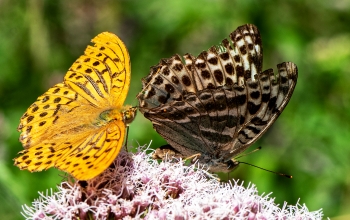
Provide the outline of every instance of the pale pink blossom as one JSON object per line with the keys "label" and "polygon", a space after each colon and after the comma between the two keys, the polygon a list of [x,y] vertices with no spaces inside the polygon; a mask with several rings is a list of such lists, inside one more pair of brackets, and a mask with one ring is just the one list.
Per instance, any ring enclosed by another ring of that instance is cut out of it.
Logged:
{"label": "pale pink blossom", "polygon": [[262,220],[275,219],[322,219],[323,214],[321,210],[310,212],[304,204],[289,205],[285,204],[280,208],[269,195],[259,195],[255,184],[250,184],[246,187],[240,182],[233,180],[229,183],[222,183],[213,175],[209,173],[199,165],[185,166],[183,161],[174,162],[167,161],[159,162],[151,159],[149,155],[141,150],[135,154],[121,152],[111,167],[102,174],[89,181],[79,181],[72,184],[72,181],[62,182],[56,191],[51,190],[45,194],[39,193],[39,197],[30,206],[24,205],[22,214],[28,219],[38,220],[45,219],[138,219],[232,219]]}

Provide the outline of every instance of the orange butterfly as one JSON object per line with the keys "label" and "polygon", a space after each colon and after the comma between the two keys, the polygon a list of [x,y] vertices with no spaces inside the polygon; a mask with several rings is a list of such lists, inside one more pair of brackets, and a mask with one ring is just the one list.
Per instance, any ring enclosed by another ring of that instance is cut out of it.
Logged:
{"label": "orange butterfly", "polygon": [[62,83],[58,83],[41,96],[32,104],[21,118],[18,128],[21,132],[20,139],[25,149],[19,153],[22,155],[15,159],[15,165],[22,169],[27,169],[32,172],[46,170],[52,166],[69,173],[75,178],[81,180],[87,180],[93,178],[107,169],[118,154],[124,141],[126,128],[133,120],[136,115],[136,108],[129,106],[122,107],[129,89],[130,79],[130,60],[128,52],[124,44],[116,35],[104,31],[92,40],[96,45],[86,47],[85,54],[78,58],[66,74]]}

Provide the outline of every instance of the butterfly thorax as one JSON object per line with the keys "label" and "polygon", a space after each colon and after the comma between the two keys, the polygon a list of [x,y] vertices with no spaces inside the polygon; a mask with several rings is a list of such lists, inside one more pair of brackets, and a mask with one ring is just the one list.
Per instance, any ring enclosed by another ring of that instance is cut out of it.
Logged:
{"label": "butterfly thorax", "polygon": [[239,162],[231,158],[227,159],[227,154],[221,154],[219,151],[215,153],[217,154],[198,153],[187,151],[182,150],[182,152],[180,152],[169,144],[156,149],[152,155],[153,159],[158,159],[165,160],[171,158],[181,158],[185,160],[191,160],[191,163],[198,163],[201,167],[201,165],[205,165],[211,172],[229,172],[238,167]]}
{"label": "butterfly thorax", "polygon": [[221,159],[205,157],[206,156],[203,157],[203,156],[198,159],[199,164],[204,164],[208,167],[209,171],[214,172],[229,172],[231,171],[233,167],[230,166],[231,162],[230,161],[232,160],[230,160],[226,162],[225,161]]}
{"label": "butterfly thorax", "polygon": [[244,150],[246,148],[244,147],[238,142],[237,143],[237,139],[234,139],[234,141],[218,148],[220,150],[216,151],[213,155],[207,155],[209,156],[203,155],[203,158],[199,158],[199,162],[203,163],[208,165],[210,171],[213,172],[230,172],[238,167],[239,164],[240,163],[233,158]]}
{"label": "butterfly thorax", "polygon": [[100,113],[98,117],[93,123],[94,125],[99,127],[107,125],[109,123],[114,120],[118,120],[122,121],[127,125],[131,123],[134,119],[136,115],[137,109],[136,107],[135,107],[126,106],[121,109],[119,109],[115,108],[106,110]]}
{"label": "butterfly thorax", "polygon": [[217,156],[205,154],[201,154],[193,159],[192,162],[197,162],[201,165],[205,165],[211,172],[223,172],[225,173],[230,172],[239,166],[239,162],[234,159],[230,157],[227,160],[227,155],[225,155]]}
{"label": "butterfly thorax", "polygon": [[239,162],[233,159],[226,162],[222,162],[216,161],[214,160],[210,162],[209,166],[209,170],[212,172],[222,172],[227,173],[232,171],[238,167],[239,163]]}
{"label": "butterfly thorax", "polygon": [[109,123],[110,121],[115,120],[122,120],[123,118],[121,111],[118,109],[109,109],[100,113],[96,120],[93,123],[93,125],[100,127],[105,125]]}

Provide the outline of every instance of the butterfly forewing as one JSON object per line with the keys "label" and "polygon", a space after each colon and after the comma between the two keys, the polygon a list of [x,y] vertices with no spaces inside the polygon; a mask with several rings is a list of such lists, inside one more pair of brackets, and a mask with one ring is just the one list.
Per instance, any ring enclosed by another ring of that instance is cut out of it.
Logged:
{"label": "butterfly forewing", "polygon": [[260,101],[258,105],[252,105],[251,109],[254,109],[255,114],[251,114],[250,110],[247,111],[248,117],[238,133],[238,141],[234,147],[233,147],[231,152],[235,155],[243,151],[260,138],[274,122],[284,109],[290,99],[295,87],[297,78],[297,69],[296,65],[290,62],[286,62],[278,65],[278,73],[276,77],[271,69],[259,74],[258,79],[260,90],[253,92],[248,90],[248,97],[256,96],[257,91],[260,95]]}
{"label": "butterfly forewing", "polygon": [[[225,82],[227,86],[237,82],[241,87],[242,83],[238,83],[238,79],[243,82],[242,77],[246,76],[247,78],[260,72],[262,63],[262,48],[260,35],[257,28],[253,25],[245,25],[238,28],[230,35],[231,41],[225,39],[222,43],[222,51],[212,48],[208,51],[204,51],[197,57],[187,54],[184,56],[185,64],[179,64],[181,61],[179,55],[175,55],[169,59],[163,59],[155,66],[151,67],[151,73],[143,79],[143,90],[138,96],[140,103],[140,112],[174,101],[183,100],[183,95],[190,93],[195,93],[207,89],[212,89],[217,87],[218,82]],[[222,78],[219,73],[214,70],[218,70],[224,73]],[[182,71],[175,71],[180,69]]]}

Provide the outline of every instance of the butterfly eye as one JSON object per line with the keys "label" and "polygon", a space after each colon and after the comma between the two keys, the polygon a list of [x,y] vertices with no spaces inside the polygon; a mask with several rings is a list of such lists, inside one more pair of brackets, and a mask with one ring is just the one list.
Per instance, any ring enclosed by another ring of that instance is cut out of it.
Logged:
{"label": "butterfly eye", "polygon": [[231,171],[239,166],[240,162],[232,159],[228,161],[227,162],[227,169]]}

